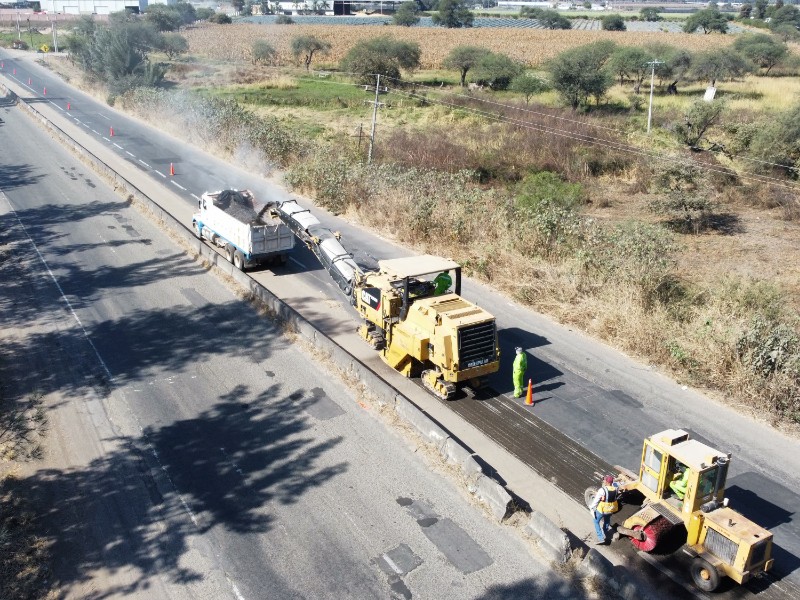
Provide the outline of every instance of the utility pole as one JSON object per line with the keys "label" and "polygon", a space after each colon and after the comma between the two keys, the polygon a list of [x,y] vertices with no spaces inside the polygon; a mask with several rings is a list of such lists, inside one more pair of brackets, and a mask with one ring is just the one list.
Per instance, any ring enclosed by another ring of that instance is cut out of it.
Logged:
{"label": "utility pole", "polygon": [[59,52],[58,46],[57,23],[54,18],[53,22],[51,20],[52,26],[53,48],[55,53]]}
{"label": "utility pole", "polygon": [[21,37],[20,16],[20,12],[18,8],[16,13],[17,19],[17,24],[18,40],[21,41]]}
{"label": "utility pole", "polygon": [[652,113],[653,96],[654,88],[654,76],[655,66],[659,64],[663,64],[663,61],[654,60],[647,63],[646,64],[650,65],[652,69],[651,72],[651,80],[650,93],[648,114],[647,129],[648,135],[651,131]]}
{"label": "utility pole", "polygon": [[376,77],[375,98],[373,102],[373,111],[372,122],[368,155],[368,164],[371,164],[372,160],[375,135],[377,118],[377,109],[384,104],[379,102],[380,84],[380,73]]}

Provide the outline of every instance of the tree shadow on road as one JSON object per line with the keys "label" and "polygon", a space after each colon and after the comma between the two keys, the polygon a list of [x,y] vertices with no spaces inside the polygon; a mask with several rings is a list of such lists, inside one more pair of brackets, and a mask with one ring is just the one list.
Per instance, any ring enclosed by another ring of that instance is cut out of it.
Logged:
{"label": "tree shadow on road", "polygon": [[[16,493],[30,499],[39,507],[43,532],[55,557],[51,581],[58,590],[89,581],[100,572],[121,574],[122,583],[112,589],[99,589],[83,597],[95,599],[147,590],[153,576],[180,585],[206,578],[207,573],[196,572],[183,558],[189,551],[202,552],[206,545],[195,547],[191,538],[204,533],[208,544],[219,547],[224,536],[261,536],[271,530],[275,518],[269,505],[293,503],[306,492],[346,471],[346,463],[320,465],[322,456],[341,442],[341,438],[315,439],[303,407],[314,399],[300,389],[288,395],[275,386],[256,394],[241,385],[225,395],[211,408],[165,426],[144,428],[141,436],[107,440],[115,449],[81,468],[39,471],[14,483]],[[228,558],[205,555],[205,560],[225,562]],[[259,540],[253,539],[245,547],[258,548]],[[234,565],[220,564],[216,566],[228,572]],[[266,578],[277,576],[264,572]]]}
{"label": "tree shadow on road", "polygon": [[33,166],[28,164],[0,164],[0,190],[9,190],[35,184],[44,176],[40,174],[35,174]]}

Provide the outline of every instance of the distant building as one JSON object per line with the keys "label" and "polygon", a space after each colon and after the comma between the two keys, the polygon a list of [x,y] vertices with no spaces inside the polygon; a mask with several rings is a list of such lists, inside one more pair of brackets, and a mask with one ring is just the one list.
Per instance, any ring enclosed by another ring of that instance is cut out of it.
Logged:
{"label": "distant building", "polygon": [[[144,12],[148,4],[148,0],[40,0],[42,10],[50,14],[65,14],[84,15],[95,14],[104,15],[125,10],[129,10],[133,12]],[[156,0],[152,3],[165,3],[173,4],[177,0]]]}

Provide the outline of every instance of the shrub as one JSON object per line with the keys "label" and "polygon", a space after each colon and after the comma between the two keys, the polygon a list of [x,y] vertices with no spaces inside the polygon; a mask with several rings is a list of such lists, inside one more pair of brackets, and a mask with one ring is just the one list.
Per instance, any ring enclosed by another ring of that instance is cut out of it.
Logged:
{"label": "shrub", "polygon": [[282,25],[290,25],[296,23],[289,15],[281,14],[276,17],[275,24]]}
{"label": "shrub", "polygon": [[343,70],[355,75],[359,82],[370,85],[375,85],[378,74],[388,79],[398,81],[401,77],[401,69],[412,70],[418,67],[421,53],[419,45],[413,42],[403,42],[387,36],[383,36],[362,41],[353,46],[342,61],[341,66]]}
{"label": "shrub", "polygon": [[504,90],[508,88],[512,80],[522,74],[524,67],[519,63],[504,54],[494,53],[488,53],[481,58],[474,68],[472,78],[478,83],[489,87],[494,90]]}
{"label": "shrub", "polygon": [[257,40],[253,43],[252,50],[252,60],[254,64],[267,64],[273,62],[277,56],[277,52],[273,46],[264,40]]}
{"label": "shrub", "polygon": [[617,14],[610,15],[602,16],[601,22],[601,26],[603,30],[612,31],[625,31],[626,29],[625,22],[621,15]]}
{"label": "shrub", "polygon": [[224,13],[216,13],[210,17],[209,17],[208,21],[213,23],[220,24],[231,24],[232,22],[231,17]]}

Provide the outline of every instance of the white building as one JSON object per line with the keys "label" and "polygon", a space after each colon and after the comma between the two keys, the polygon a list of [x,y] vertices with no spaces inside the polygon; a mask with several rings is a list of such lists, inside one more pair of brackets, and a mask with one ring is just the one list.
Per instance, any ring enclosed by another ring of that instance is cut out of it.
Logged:
{"label": "white building", "polygon": [[[72,14],[76,15],[93,14],[98,14],[105,15],[114,12],[118,12],[127,9],[136,12],[144,12],[148,4],[148,0],[40,0],[41,9],[49,14]],[[177,0],[151,0],[152,3],[167,3],[172,4]]]}

